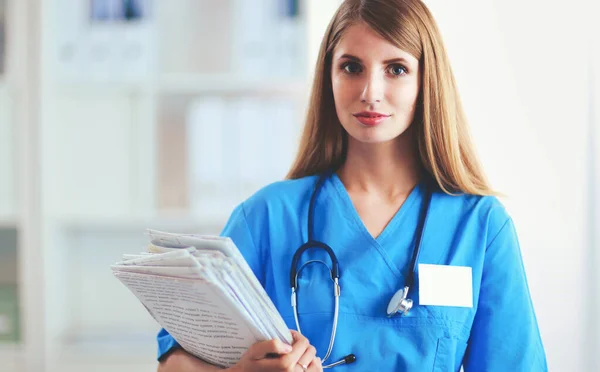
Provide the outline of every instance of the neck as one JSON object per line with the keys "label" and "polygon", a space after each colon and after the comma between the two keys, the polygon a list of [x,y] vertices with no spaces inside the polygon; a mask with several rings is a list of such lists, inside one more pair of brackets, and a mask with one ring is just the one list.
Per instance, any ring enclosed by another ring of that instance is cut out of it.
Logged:
{"label": "neck", "polygon": [[408,194],[420,180],[421,168],[416,146],[415,137],[411,135],[409,130],[394,140],[383,143],[371,144],[358,142],[349,137],[347,155],[344,163],[338,171],[338,176],[349,192],[374,192],[392,198]]}

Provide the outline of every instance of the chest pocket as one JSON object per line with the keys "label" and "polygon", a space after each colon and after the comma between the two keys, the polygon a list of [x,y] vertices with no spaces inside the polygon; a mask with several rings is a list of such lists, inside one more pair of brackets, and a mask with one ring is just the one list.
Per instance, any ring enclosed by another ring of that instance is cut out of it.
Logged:
{"label": "chest pocket", "polygon": [[[351,353],[356,354],[356,363],[343,367],[347,372],[370,371],[375,364],[380,371],[398,371],[415,372],[432,371],[436,372],[459,371],[467,344],[455,338],[445,337],[444,325],[433,319],[372,317],[341,313],[339,319],[333,351],[328,362],[336,361]],[[329,345],[333,315],[321,314],[300,315],[300,321],[304,335],[308,338],[312,345],[316,347],[318,356],[323,357]],[[293,328],[294,322],[293,317],[285,317],[286,323]]]}

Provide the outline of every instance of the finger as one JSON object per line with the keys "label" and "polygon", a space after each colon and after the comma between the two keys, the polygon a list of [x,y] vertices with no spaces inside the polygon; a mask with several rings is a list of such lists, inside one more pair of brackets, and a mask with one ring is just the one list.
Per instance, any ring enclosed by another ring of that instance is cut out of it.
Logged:
{"label": "finger", "polygon": [[247,352],[250,357],[255,360],[263,359],[269,355],[283,355],[289,353],[293,350],[292,346],[288,345],[277,339],[259,342],[254,344],[249,348]]}
{"label": "finger", "polygon": [[300,365],[308,366],[312,363],[316,356],[316,350],[314,346],[310,345],[309,345],[304,353],[299,359],[297,363],[302,364]]}
{"label": "finger", "polygon": [[305,353],[306,349],[310,346],[308,339],[297,332],[294,336],[294,342],[292,346],[292,351],[281,357],[281,360],[284,366],[288,367],[292,367],[297,363],[301,356]]}
{"label": "finger", "polygon": [[322,362],[321,358],[317,357],[315,357],[310,365],[308,369],[308,371],[313,372],[321,372],[323,371]]}
{"label": "finger", "polygon": [[298,340],[304,337],[300,332],[294,330],[290,330],[293,340],[292,344],[296,342]]}
{"label": "finger", "polygon": [[305,336],[298,332],[293,330],[291,330],[291,332],[293,339],[292,346],[296,345],[297,344],[307,344],[309,343],[307,338]]}

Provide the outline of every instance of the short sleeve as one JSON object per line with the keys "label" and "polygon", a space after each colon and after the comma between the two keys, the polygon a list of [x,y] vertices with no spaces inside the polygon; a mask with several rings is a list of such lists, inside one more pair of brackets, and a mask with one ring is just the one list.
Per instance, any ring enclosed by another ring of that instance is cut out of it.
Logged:
{"label": "short sleeve", "polygon": [[220,234],[222,236],[231,238],[258,279],[260,283],[264,286],[265,282],[264,268],[262,266],[263,259],[262,258],[261,253],[257,248],[255,240],[257,233],[252,234],[248,223],[244,204],[243,203],[234,209],[230,218]]}
{"label": "short sleeve", "polygon": [[[245,205],[241,204],[235,208],[220,235],[224,237],[229,237],[236,245],[263,286],[264,284],[264,275],[260,273],[264,272],[259,265],[261,261],[259,252],[257,250],[247,222],[244,206]],[[159,361],[173,349],[180,346],[170,334],[164,328],[159,331],[157,336],[158,350],[158,359]]]}
{"label": "short sleeve", "polygon": [[157,336],[158,350],[158,358],[157,356],[158,361],[162,361],[164,357],[173,350],[180,347],[180,346],[170,334],[163,328],[159,332]]}
{"label": "short sleeve", "polygon": [[529,290],[518,240],[513,221],[509,218],[487,247],[485,256],[477,310],[472,328],[464,361],[465,372],[489,371],[548,371],[547,362]]}

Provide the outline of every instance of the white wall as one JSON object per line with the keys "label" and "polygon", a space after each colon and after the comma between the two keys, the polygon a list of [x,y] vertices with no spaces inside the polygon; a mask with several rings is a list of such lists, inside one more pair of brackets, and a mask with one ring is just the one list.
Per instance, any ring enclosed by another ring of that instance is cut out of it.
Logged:
{"label": "white wall", "polygon": [[[596,369],[600,368],[600,355],[596,351],[600,346],[600,323],[597,319],[597,311],[600,307],[600,274],[596,272],[600,264],[600,253],[598,252],[600,247],[600,35],[600,25],[596,23],[594,27],[590,27],[594,36],[591,41],[592,46],[590,48],[593,54],[591,70],[591,77],[590,81],[592,98],[590,110],[591,124],[591,131],[590,142],[592,146],[590,153],[592,160],[590,165],[591,175],[590,189],[591,191],[591,198],[590,205],[592,209],[591,220],[589,225],[591,229],[590,234],[593,244],[591,251],[591,255],[588,265],[590,272],[588,276],[593,283],[590,298],[590,302],[591,308],[588,315],[588,319],[590,319],[590,329],[594,331],[595,340],[591,342],[588,350],[590,350],[594,359]],[[600,7],[596,4],[594,9],[595,13],[590,12],[590,19],[598,11]]]}
{"label": "white wall", "polygon": [[493,185],[507,196],[503,201],[516,222],[531,291],[551,371],[593,371],[590,346],[595,337],[588,323],[591,284],[587,279],[589,273],[590,237],[588,221],[589,112],[588,85],[588,46],[582,37],[585,23],[584,1],[574,1],[567,7],[557,1],[519,0],[472,0],[452,1],[432,0],[427,2],[438,21],[447,46],[481,158]]}

